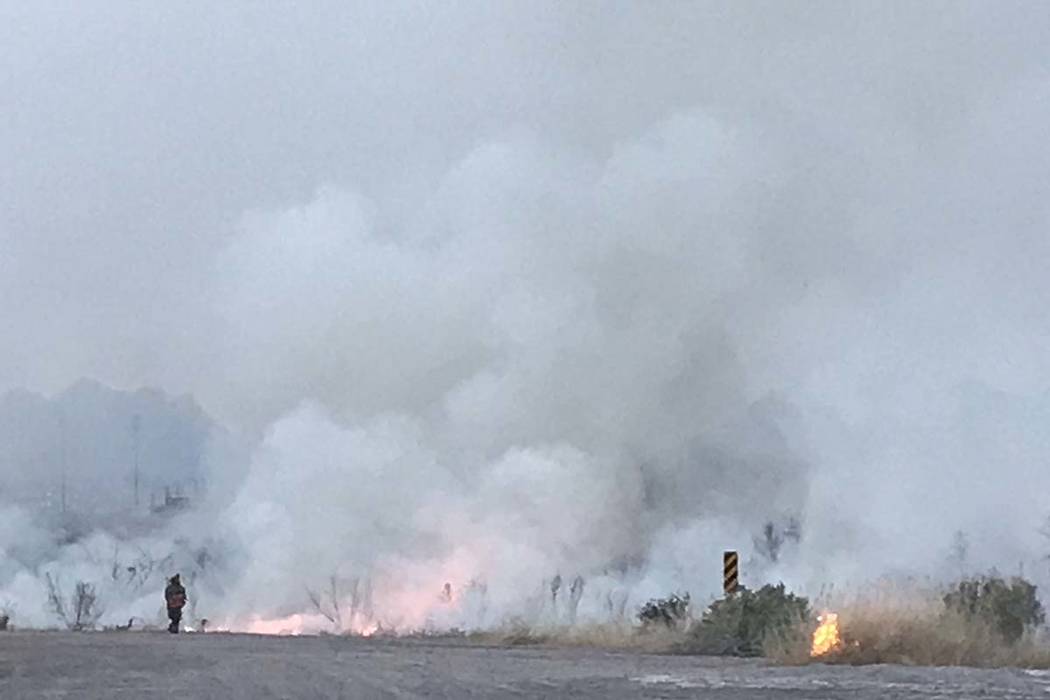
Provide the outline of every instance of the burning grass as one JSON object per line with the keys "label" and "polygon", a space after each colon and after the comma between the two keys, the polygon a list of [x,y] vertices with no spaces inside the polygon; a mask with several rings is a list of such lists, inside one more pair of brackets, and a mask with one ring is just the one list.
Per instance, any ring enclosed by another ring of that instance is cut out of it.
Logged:
{"label": "burning grass", "polygon": [[[499,646],[542,645],[557,647],[588,647],[632,652],[763,656],[780,663],[885,664],[953,666],[1050,668],[1050,636],[1044,627],[1044,613],[1033,585],[1023,579],[986,576],[966,579],[951,586],[881,583],[849,596],[831,594],[817,598],[816,605],[778,585],[752,590],[744,588],[697,611],[684,594],[649,601],[638,609],[637,620],[619,616],[613,621],[587,624],[567,623],[531,624],[522,618],[511,619],[496,628],[470,632],[438,626],[344,629],[341,633],[365,636],[454,637],[468,643]],[[255,621],[246,631],[271,634],[323,632],[333,617],[319,614],[309,620],[301,615],[279,620]],[[450,595],[441,604],[449,605]]]}
{"label": "burning grass", "polygon": [[888,663],[929,666],[956,666],[1050,668],[1050,646],[1038,625],[1042,622],[1041,609],[1034,597],[1028,600],[1024,581],[1007,582],[993,577],[976,580],[984,590],[993,591],[992,598],[981,600],[979,596],[959,600],[958,592],[975,589],[969,582],[962,582],[947,593],[934,589],[909,589],[885,586],[834,604],[835,635],[831,634],[827,627],[801,626],[811,634],[787,639],[767,646],[766,655],[781,663],[799,664],[812,662],[855,665]]}

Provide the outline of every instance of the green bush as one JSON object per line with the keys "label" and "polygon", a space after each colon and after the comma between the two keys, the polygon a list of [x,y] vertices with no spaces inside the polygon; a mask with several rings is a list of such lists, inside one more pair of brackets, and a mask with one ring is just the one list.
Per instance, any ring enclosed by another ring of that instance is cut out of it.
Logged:
{"label": "green bush", "polygon": [[675,628],[686,619],[689,609],[690,597],[688,593],[681,596],[673,594],[667,598],[650,600],[639,610],[638,617],[644,627],[656,624],[661,624],[669,628]]}
{"label": "green bush", "polygon": [[802,623],[810,618],[808,599],[786,592],[783,583],[776,586],[767,585],[756,591],[742,587],[734,594],[714,602],[704,613],[701,619],[691,627],[680,650],[687,653],[742,656],[758,656],[763,654],[765,645],[774,640],[798,634],[803,627]]}
{"label": "green bush", "polygon": [[944,606],[950,611],[987,624],[997,631],[1009,643],[1014,643],[1021,639],[1026,629],[1042,624],[1045,619],[1044,610],[1036,595],[1037,587],[1021,577],[1015,577],[1008,581],[996,576],[965,578],[943,597]]}

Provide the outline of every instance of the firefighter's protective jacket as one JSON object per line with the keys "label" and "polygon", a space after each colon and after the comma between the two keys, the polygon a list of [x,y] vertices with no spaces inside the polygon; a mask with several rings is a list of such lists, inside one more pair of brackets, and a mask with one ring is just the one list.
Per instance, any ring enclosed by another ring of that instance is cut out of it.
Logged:
{"label": "firefighter's protective jacket", "polygon": [[168,609],[179,609],[183,608],[186,602],[186,590],[177,577],[170,580],[165,590],[165,597]]}

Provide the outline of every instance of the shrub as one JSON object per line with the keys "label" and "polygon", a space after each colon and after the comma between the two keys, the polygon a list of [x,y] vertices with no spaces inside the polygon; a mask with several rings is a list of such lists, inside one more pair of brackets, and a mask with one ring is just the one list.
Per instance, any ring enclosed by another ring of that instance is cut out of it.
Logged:
{"label": "shrub", "polygon": [[714,602],[704,613],[701,619],[692,626],[680,650],[689,653],[743,656],[762,656],[766,644],[800,634],[810,615],[808,599],[787,592],[783,584],[775,586],[767,585],[754,592],[742,586],[735,594]]}
{"label": "shrub", "polygon": [[659,623],[668,628],[673,628],[678,626],[688,617],[690,598],[688,593],[681,596],[675,593],[664,599],[653,599],[644,604],[637,615],[644,628]]}
{"label": "shrub", "polygon": [[945,609],[969,619],[978,620],[987,624],[999,633],[1006,642],[1013,644],[1020,640],[1025,630],[1042,624],[1045,619],[1044,610],[1036,595],[1037,587],[1023,578],[1015,577],[1008,582],[999,576],[965,578],[943,597]]}
{"label": "shrub", "polygon": [[103,613],[103,610],[93,585],[83,581],[77,581],[73,592],[67,602],[63,595],[57,579],[52,577],[49,573],[45,575],[49,605],[54,613],[69,630],[77,631],[94,629]]}

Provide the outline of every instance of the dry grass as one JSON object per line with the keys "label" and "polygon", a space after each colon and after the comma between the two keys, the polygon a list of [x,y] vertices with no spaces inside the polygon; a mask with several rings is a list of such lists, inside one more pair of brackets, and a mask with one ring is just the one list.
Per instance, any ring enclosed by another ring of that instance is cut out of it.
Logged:
{"label": "dry grass", "polygon": [[[922,666],[946,666],[1050,668],[1050,631],[1027,631],[1017,643],[1008,643],[991,621],[945,608],[943,589],[931,583],[910,580],[902,582],[880,582],[848,595],[832,592],[818,596],[811,610],[837,612],[842,643],[835,651],[817,658],[810,657],[810,642],[817,623],[813,620],[803,621],[763,641],[762,654],[774,662],[793,665],[816,663],[861,665],[889,663]],[[531,626],[519,620],[492,630],[466,635],[474,643],[500,646],[517,645],[578,646],[643,653],[688,653],[695,650],[695,640],[689,631],[692,620],[685,620],[680,626],[670,628],[660,625],[640,626],[627,621],[569,626]]]}
{"label": "dry grass", "polygon": [[[767,656],[786,664],[823,663],[859,665],[889,663],[931,666],[956,666],[1050,668],[1050,645],[1036,635],[1028,634],[1011,645],[987,622],[946,610],[941,600],[941,594],[934,590],[909,590],[882,587],[847,601],[825,606],[838,613],[841,646],[830,654],[810,659],[808,644],[801,641],[778,643],[774,639],[766,648]],[[815,624],[808,623],[800,636],[806,640],[810,638]]]}

